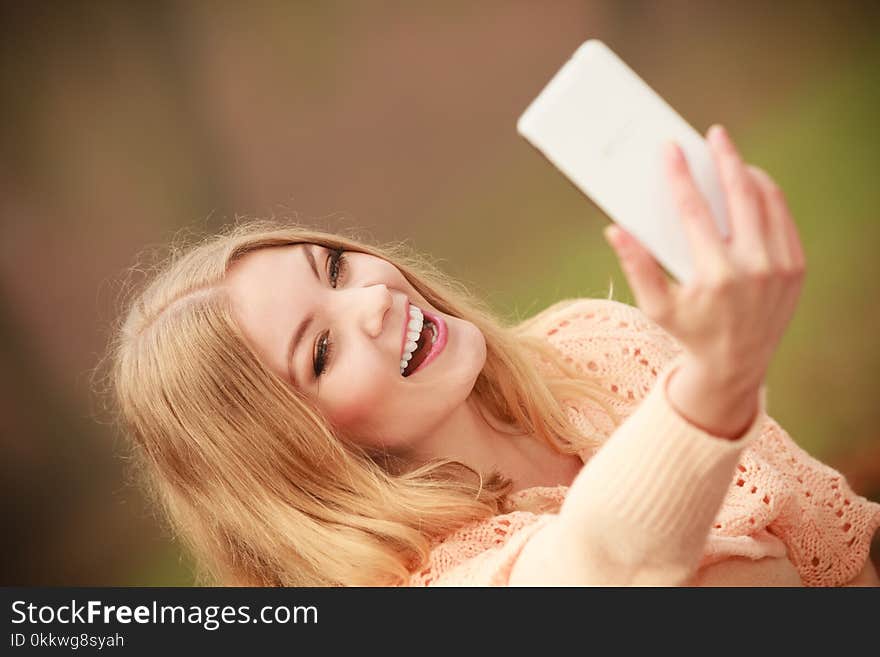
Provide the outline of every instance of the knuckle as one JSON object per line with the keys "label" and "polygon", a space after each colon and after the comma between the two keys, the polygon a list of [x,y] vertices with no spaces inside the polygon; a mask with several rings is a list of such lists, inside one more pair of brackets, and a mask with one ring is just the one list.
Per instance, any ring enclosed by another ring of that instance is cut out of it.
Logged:
{"label": "knuckle", "polygon": [[752,268],[748,273],[749,280],[760,285],[764,285],[770,282],[774,278],[776,274],[771,267],[767,264],[762,263]]}
{"label": "knuckle", "polygon": [[732,269],[724,268],[714,275],[708,283],[708,287],[717,294],[727,294],[733,290],[737,283],[737,278]]}
{"label": "knuckle", "polygon": [[789,280],[797,277],[797,267],[793,264],[787,264],[780,267],[779,272],[780,276],[784,279]]}
{"label": "knuckle", "polygon": [[750,179],[746,176],[736,173],[732,173],[727,176],[727,184],[730,194],[743,197],[749,197],[753,192],[753,188]]}
{"label": "knuckle", "polygon": [[781,272],[784,279],[788,281],[797,281],[803,279],[805,272],[805,267],[803,264],[795,263],[784,268]]}

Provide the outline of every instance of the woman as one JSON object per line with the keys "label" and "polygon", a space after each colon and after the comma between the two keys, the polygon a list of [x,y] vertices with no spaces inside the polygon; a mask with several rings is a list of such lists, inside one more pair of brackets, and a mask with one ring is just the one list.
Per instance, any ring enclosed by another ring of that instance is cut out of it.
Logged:
{"label": "woman", "polygon": [[607,231],[642,311],[610,300],[586,299],[563,301],[515,327],[504,326],[461,286],[395,247],[382,250],[341,236],[262,222],[246,224],[173,257],[128,308],[113,346],[112,390],[151,490],[211,581],[224,584],[287,585],[482,584],[835,585],[879,583],[867,551],[880,521],[880,506],[856,495],[838,473],[807,456],[764,411],[764,380],[771,357],[794,311],[804,274],[804,254],[782,195],[765,173],[745,166],[722,128],[710,129],[709,141],[729,202],[732,238],[723,241],[678,149],[670,146],[666,166],[695,257],[697,275],[690,286],[674,286],[647,252],[620,228]]}

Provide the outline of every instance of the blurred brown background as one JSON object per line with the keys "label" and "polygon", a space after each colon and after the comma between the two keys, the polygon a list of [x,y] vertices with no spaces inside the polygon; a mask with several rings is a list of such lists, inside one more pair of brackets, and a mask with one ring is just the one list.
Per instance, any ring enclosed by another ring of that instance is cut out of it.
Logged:
{"label": "blurred brown background", "polygon": [[806,450],[843,471],[857,492],[880,501],[880,345],[879,185],[880,19],[877,2],[445,2],[3,2],[0,18],[2,121],[0,125],[0,436],[2,451],[2,584],[161,585],[192,583],[191,567],[126,478],[121,438],[101,422],[89,376],[103,351],[122,274],[144,247],[166,244],[180,227],[208,233],[238,216],[288,215],[325,228],[360,227],[377,241],[405,239],[481,292],[506,318],[524,317],[565,296],[603,296],[612,277],[618,300],[633,301],[601,231],[607,220],[514,132],[517,117],[579,44],[591,36],[604,40],[701,132],[715,121],[726,124],[748,159],[766,168],[786,189],[807,249],[809,269],[803,300],[770,373],[770,411]]}

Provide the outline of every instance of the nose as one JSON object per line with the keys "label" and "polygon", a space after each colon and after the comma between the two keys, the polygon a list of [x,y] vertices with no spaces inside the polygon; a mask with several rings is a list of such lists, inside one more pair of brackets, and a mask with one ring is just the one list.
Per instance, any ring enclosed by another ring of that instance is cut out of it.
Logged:
{"label": "nose", "polygon": [[374,339],[382,335],[389,312],[393,307],[393,296],[385,284],[375,284],[360,288],[354,291],[354,298],[352,302],[355,306],[352,310],[356,316],[356,320],[364,332]]}

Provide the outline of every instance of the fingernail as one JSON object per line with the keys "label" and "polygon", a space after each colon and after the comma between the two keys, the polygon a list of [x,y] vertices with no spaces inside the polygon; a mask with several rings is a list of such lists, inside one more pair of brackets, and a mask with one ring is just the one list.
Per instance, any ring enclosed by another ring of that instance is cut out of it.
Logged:
{"label": "fingernail", "polygon": [[603,232],[606,239],[612,246],[616,246],[615,235],[616,231],[613,225],[610,225],[605,228]]}
{"label": "fingernail", "polygon": [[714,124],[709,130],[708,135],[710,140],[719,145],[726,145],[729,140],[726,131],[722,125],[718,124]]}
{"label": "fingernail", "polygon": [[766,171],[759,167],[754,165],[749,165],[749,168],[753,171],[755,175],[765,180],[771,180],[770,176]]}
{"label": "fingernail", "polygon": [[622,231],[617,226],[612,224],[605,228],[604,233],[606,238],[612,246],[616,249],[620,248],[623,244],[623,238]]}

